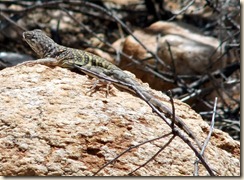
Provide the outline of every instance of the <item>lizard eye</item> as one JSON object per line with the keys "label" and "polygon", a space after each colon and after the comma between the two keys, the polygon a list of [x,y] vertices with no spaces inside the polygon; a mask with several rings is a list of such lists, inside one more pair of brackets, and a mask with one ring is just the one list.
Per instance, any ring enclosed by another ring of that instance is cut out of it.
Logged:
{"label": "lizard eye", "polygon": [[30,38],[29,38],[32,43],[36,43],[37,42],[35,37],[33,36]]}

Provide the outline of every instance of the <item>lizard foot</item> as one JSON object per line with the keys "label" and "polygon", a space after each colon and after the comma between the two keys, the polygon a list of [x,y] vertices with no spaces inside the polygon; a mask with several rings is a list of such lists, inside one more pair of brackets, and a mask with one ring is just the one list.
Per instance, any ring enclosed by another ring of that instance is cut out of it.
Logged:
{"label": "lizard foot", "polygon": [[[106,97],[110,94],[111,90],[111,85],[112,83],[105,81],[104,81],[100,79],[95,79],[94,77],[94,80],[89,82],[85,83],[85,85],[92,86],[85,94],[87,95],[89,93],[90,96],[97,91],[101,89],[103,90],[101,91],[105,91],[105,95]],[[103,87],[106,86],[105,88]]]}

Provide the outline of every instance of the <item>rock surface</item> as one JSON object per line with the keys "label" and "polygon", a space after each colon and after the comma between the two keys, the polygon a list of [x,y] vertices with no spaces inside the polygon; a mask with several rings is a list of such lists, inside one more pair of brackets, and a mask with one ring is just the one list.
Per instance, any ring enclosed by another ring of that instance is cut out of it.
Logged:
{"label": "rock surface", "polygon": [[[50,176],[68,175],[77,176],[93,175],[101,166],[129,147],[150,139],[162,136],[170,132],[170,128],[155,114],[145,102],[129,93],[113,87],[109,95],[105,98],[106,90],[102,87],[90,95],[85,94],[91,86],[86,83],[92,81],[85,76],[58,67],[53,69],[41,65],[37,65],[32,67],[22,66],[7,68],[0,72],[0,175],[7,176],[27,175]],[[132,174],[138,176],[179,176],[192,175],[194,170],[194,162],[196,158],[193,152],[178,136],[153,160]],[[240,176],[240,144],[222,131],[215,130],[205,152],[205,156],[211,168],[215,171],[216,175],[227,176]],[[127,175],[151,158],[171,137],[166,137],[151,143],[147,143],[126,153],[115,162],[97,174],[101,176],[120,176]],[[184,120],[200,140],[204,142],[210,127],[187,105],[179,101],[175,100],[176,113]],[[152,92],[165,103],[169,105],[169,98],[156,91]],[[199,175],[203,176],[208,175],[207,171],[200,164]]]}

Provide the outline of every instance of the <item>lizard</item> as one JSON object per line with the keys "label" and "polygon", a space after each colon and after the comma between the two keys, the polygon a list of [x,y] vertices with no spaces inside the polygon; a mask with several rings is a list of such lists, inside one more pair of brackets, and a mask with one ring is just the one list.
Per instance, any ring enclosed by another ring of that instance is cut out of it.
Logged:
{"label": "lizard", "polygon": [[[35,29],[35,30],[23,32],[23,38],[37,55],[41,58],[37,60],[24,62],[23,64],[29,64],[27,63],[36,64],[40,64],[52,67],[58,66],[64,68],[73,69],[78,68],[86,74],[95,78],[108,77],[113,79],[116,85],[122,85],[121,87],[128,90],[128,87],[133,87],[129,89],[133,91],[139,92],[139,94],[145,98],[142,99],[146,101],[150,104],[157,108],[160,112],[172,115],[172,110],[168,107],[162,103],[138,83],[134,78],[130,76],[121,69],[112,63],[103,58],[91,53],[78,49],[71,48],[60,45],[55,42],[49,37],[40,29]],[[191,138],[196,142],[198,147],[201,149],[201,145],[197,139],[188,126],[184,123],[182,119],[176,115],[174,115],[174,123],[181,129]],[[127,87],[123,86],[124,83]],[[122,82],[117,84],[116,82]]]}

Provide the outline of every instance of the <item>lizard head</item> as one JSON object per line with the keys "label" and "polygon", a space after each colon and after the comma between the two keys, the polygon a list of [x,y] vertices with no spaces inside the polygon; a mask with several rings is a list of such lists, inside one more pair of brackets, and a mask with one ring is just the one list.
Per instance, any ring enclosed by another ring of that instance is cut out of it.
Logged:
{"label": "lizard head", "polygon": [[44,32],[39,29],[35,29],[37,30],[27,31],[23,33],[23,38],[29,45],[37,54],[40,58],[44,58],[50,49],[53,49],[56,44],[52,39],[47,36]]}

